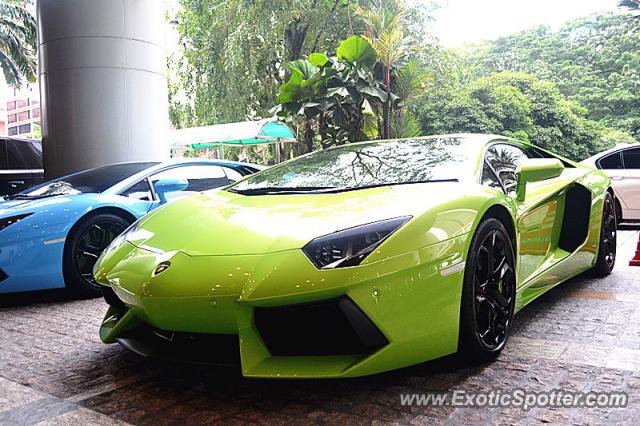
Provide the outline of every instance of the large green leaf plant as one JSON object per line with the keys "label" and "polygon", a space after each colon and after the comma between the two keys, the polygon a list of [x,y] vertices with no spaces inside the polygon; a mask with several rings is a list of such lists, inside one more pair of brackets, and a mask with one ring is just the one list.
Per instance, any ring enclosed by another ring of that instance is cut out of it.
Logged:
{"label": "large green leaf plant", "polygon": [[389,99],[384,87],[376,53],[365,37],[354,35],[343,41],[338,48],[335,56],[330,57],[323,53],[313,53],[306,59],[301,59],[289,63],[288,68],[290,73],[288,81],[280,87],[277,99],[278,105],[275,110],[278,115],[292,122],[302,130],[302,152],[311,152],[314,148],[314,141],[319,140],[321,148],[362,140],[373,139],[378,136],[378,125],[381,107]]}

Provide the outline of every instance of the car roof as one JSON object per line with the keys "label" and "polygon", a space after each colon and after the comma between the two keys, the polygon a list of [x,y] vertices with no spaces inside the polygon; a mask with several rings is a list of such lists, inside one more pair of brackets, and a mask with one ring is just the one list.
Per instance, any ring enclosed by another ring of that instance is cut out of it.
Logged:
{"label": "car roof", "polygon": [[596,161],[607,155],[612,154],[619,151],[625,150],[631,148],[640,147],[640,142],[634,142],[628,143],[618,144],[614,147],[594,155],[580,162],[582,164],[594,165]]}
{"label": "car roof", "polygon": [[[132,184],[145,177],[163,170],[184,165],[212,165],[225,166],[233,168],[242,168],[247,167],[259,170],[263,169],[265,167],[253,164],[233,161],[213,159],[182,158],[180,159],[173,159],[161,162],[158,162],[151,166],[123,180],[104,191],[103,193],[117,193],[128,187]],[[110,165],[118,164],[139,163],[146,163],[144,162],[125,162],[123,163],[115,163]]]}

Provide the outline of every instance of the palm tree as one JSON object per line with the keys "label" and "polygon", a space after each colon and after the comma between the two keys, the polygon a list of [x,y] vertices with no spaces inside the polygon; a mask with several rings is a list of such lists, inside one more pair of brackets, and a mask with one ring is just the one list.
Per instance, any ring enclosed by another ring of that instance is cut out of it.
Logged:
{"label": "palm tree", "polygon": [[358,12],[364,23],[364,35],[375,50],[383,68],[383,80],[387,93],[387,101],[383,105],[383,127],[382,138],[389,138],[391,134],[391,118],[393,98],[392,93],[392,73],[410,56],[412,39],[404,34],[407,19],[405,6],[401,0],[372,0],[366,7],[358,7]]}
{"label": "palm tree", "polygon": [[23,6],[14,0],[0,0],[0,65],[7,83],[15,87],[20,87],[24,77],[29,81],[35,81],[36,71],[36,21],[33,15]]}

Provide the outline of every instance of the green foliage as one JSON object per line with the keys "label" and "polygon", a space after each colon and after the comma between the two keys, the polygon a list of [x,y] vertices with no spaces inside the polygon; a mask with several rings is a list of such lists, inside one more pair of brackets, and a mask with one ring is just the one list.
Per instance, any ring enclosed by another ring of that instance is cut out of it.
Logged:
{"label": "green foliage", "polygon": [[177,127],[204,125],[246,120],[266,116],[275,103],[279,85],[286,79],[286,64],[290,61],[299,59],[311,52],[334,50],[339,41],[351,34],[356,24],[348,11],[354,8],[351,0],[259,0],[248,2],[240,0],[181,0],[182,11],[178,18],[178,29],[182,46],[182,60],[174,65],[178,70],[178,81],[171,82],[175,85],[171,99],[171,118]]}
{"label": "green foliage", "polygon": [[515,71],[531,73],[542,79],[554,82],[565,96],[586,108],[587,117],[610,127],[627,132],[632,131],[640,105],[640,32],[633,30],[626,14],[603,14],[581,18],[567,24],[555,32],[545,27],[539,27],[493,41],[469,51],[464,55],[467,65],[472,69],[475,76],[483,76],[502,71]]}
{"label": "green foliage", "polygon": [[[358,6],[357,10],[364,23],[364,35],[374,50],[382,69],[382,81],[388,96],[382,107],[383,111],[382,122],[382,138],[389,138],[399,135],[392,133],[392,128],[397,130],[399,122],[405,123],[400,111],[396,112],[395,117],[393,112],[394,102],[390,93],[395,90],[393,77],[411,55],[415,44],[413,38],[405,34],[409,24],[407,17],[407,9],[402,0],[372,0],[363,7]],[[395,118],[395,126],[391,126]]]}
{"label": "green foliage", "polygon": [[360,36],[351,36],[339,45],[336,57],[329,57],[323,54],[312,54],[308,60],[297,60],[289,63],[290,76],[288,81],[281,86],[277,98],[278,106],[276,112],[304,129],[303,138],[304,153],[313,150],[313,144],[317,130],[320,135],[320,142],[322,147],[375,138],[378,134],[378,109],[388,98],[388,93],[381,88],[381,81],[376,78],[376,56],[374,50],[365,38]]}
{"label": "green foliage", "polygon": [[540,80],[531,75],[520,73],[502,72],[478,79],[459,88],[430,92],[425,96],[419,111],[420,122],[425,133],[430,134],[462,132],[475,132],[501,134],[527,141],[574,159],[582,159],[602,149],[604,145],[599,138],[600,133],[597,125],[584,117],[585,109],[563,97],[556,85],[550,82]]}
{"label": "green foliage", "polygon": [[366,39],[360,36],[353,35],[340,44],[336,52],[338,60],[345,61],[352,65],[359,64],[365,67],[370,67],[374,65],[377,60],[376,52]]}
{"label": "green foliage", "polygon": [[402,0],[260,0],[249,2],[234,0],[183,0],[179,27],[184,56],[178,64],[178,80],[170,82],[171,118],[176,127],[221,123],[268,116],[274,111],[297,127],[302,144],[296,144],[294,152],[275,153],[275,148],[266,148],[259,153],[229,152],[240,159],[255,154],[264,159],[301,154],[315,149],[366,139],[466,131],[504,134],[535,143],[578,160],[604,147],[640,136],[640,37],[637,0],[621,0],[620,5],[636,13],[600,14],[572,21],[556,31],[541,26],[460,52],[444,49],[428,35],[429,9],[421,4],[409,8]]}
{"label": "green foliage", "polygon": [[20,87],[24,78],[32,82],[36,79],[36,19],[20,2],[9,0],[0,1],[0,65],[7,83],[15,87]]}

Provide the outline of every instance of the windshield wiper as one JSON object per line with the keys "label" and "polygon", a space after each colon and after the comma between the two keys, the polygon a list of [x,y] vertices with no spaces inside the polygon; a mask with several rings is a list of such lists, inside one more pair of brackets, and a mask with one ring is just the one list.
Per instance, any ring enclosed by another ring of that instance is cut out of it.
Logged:
{"label": "windshield wiper", "polygon": [[261,187],[257,188],[251,188],[243,189],[229,188],[229,192],[237,193],[243,195],[258,195],[281,194],[292,194],[313,193],[330,192],[336,189],[335,187]]}
{"label": "windshield wiper", "polygon": [[240,189],[231,188],[227,191],[244,195],[259,195],[282,194],[303,194],[336,193],[388,186],[411,184],[430,183],[453,182],[458,182],[458,179],[435,179],[433,180],[398,182],[379,183],[352,187],[267,187]]}
{"label": "windshield wiper", "polygon": [[374,188],[379,187],[401,185],[417,184],[428,183],[459,182],[459,180],[454,178],[455,179],[445,179],[423,180],[412,181],[400,182],[395,182],[379,183],[359,186],[355,187],[351,187],[337,188],[334,190],[337,192],[350,191],[364,189]]}

